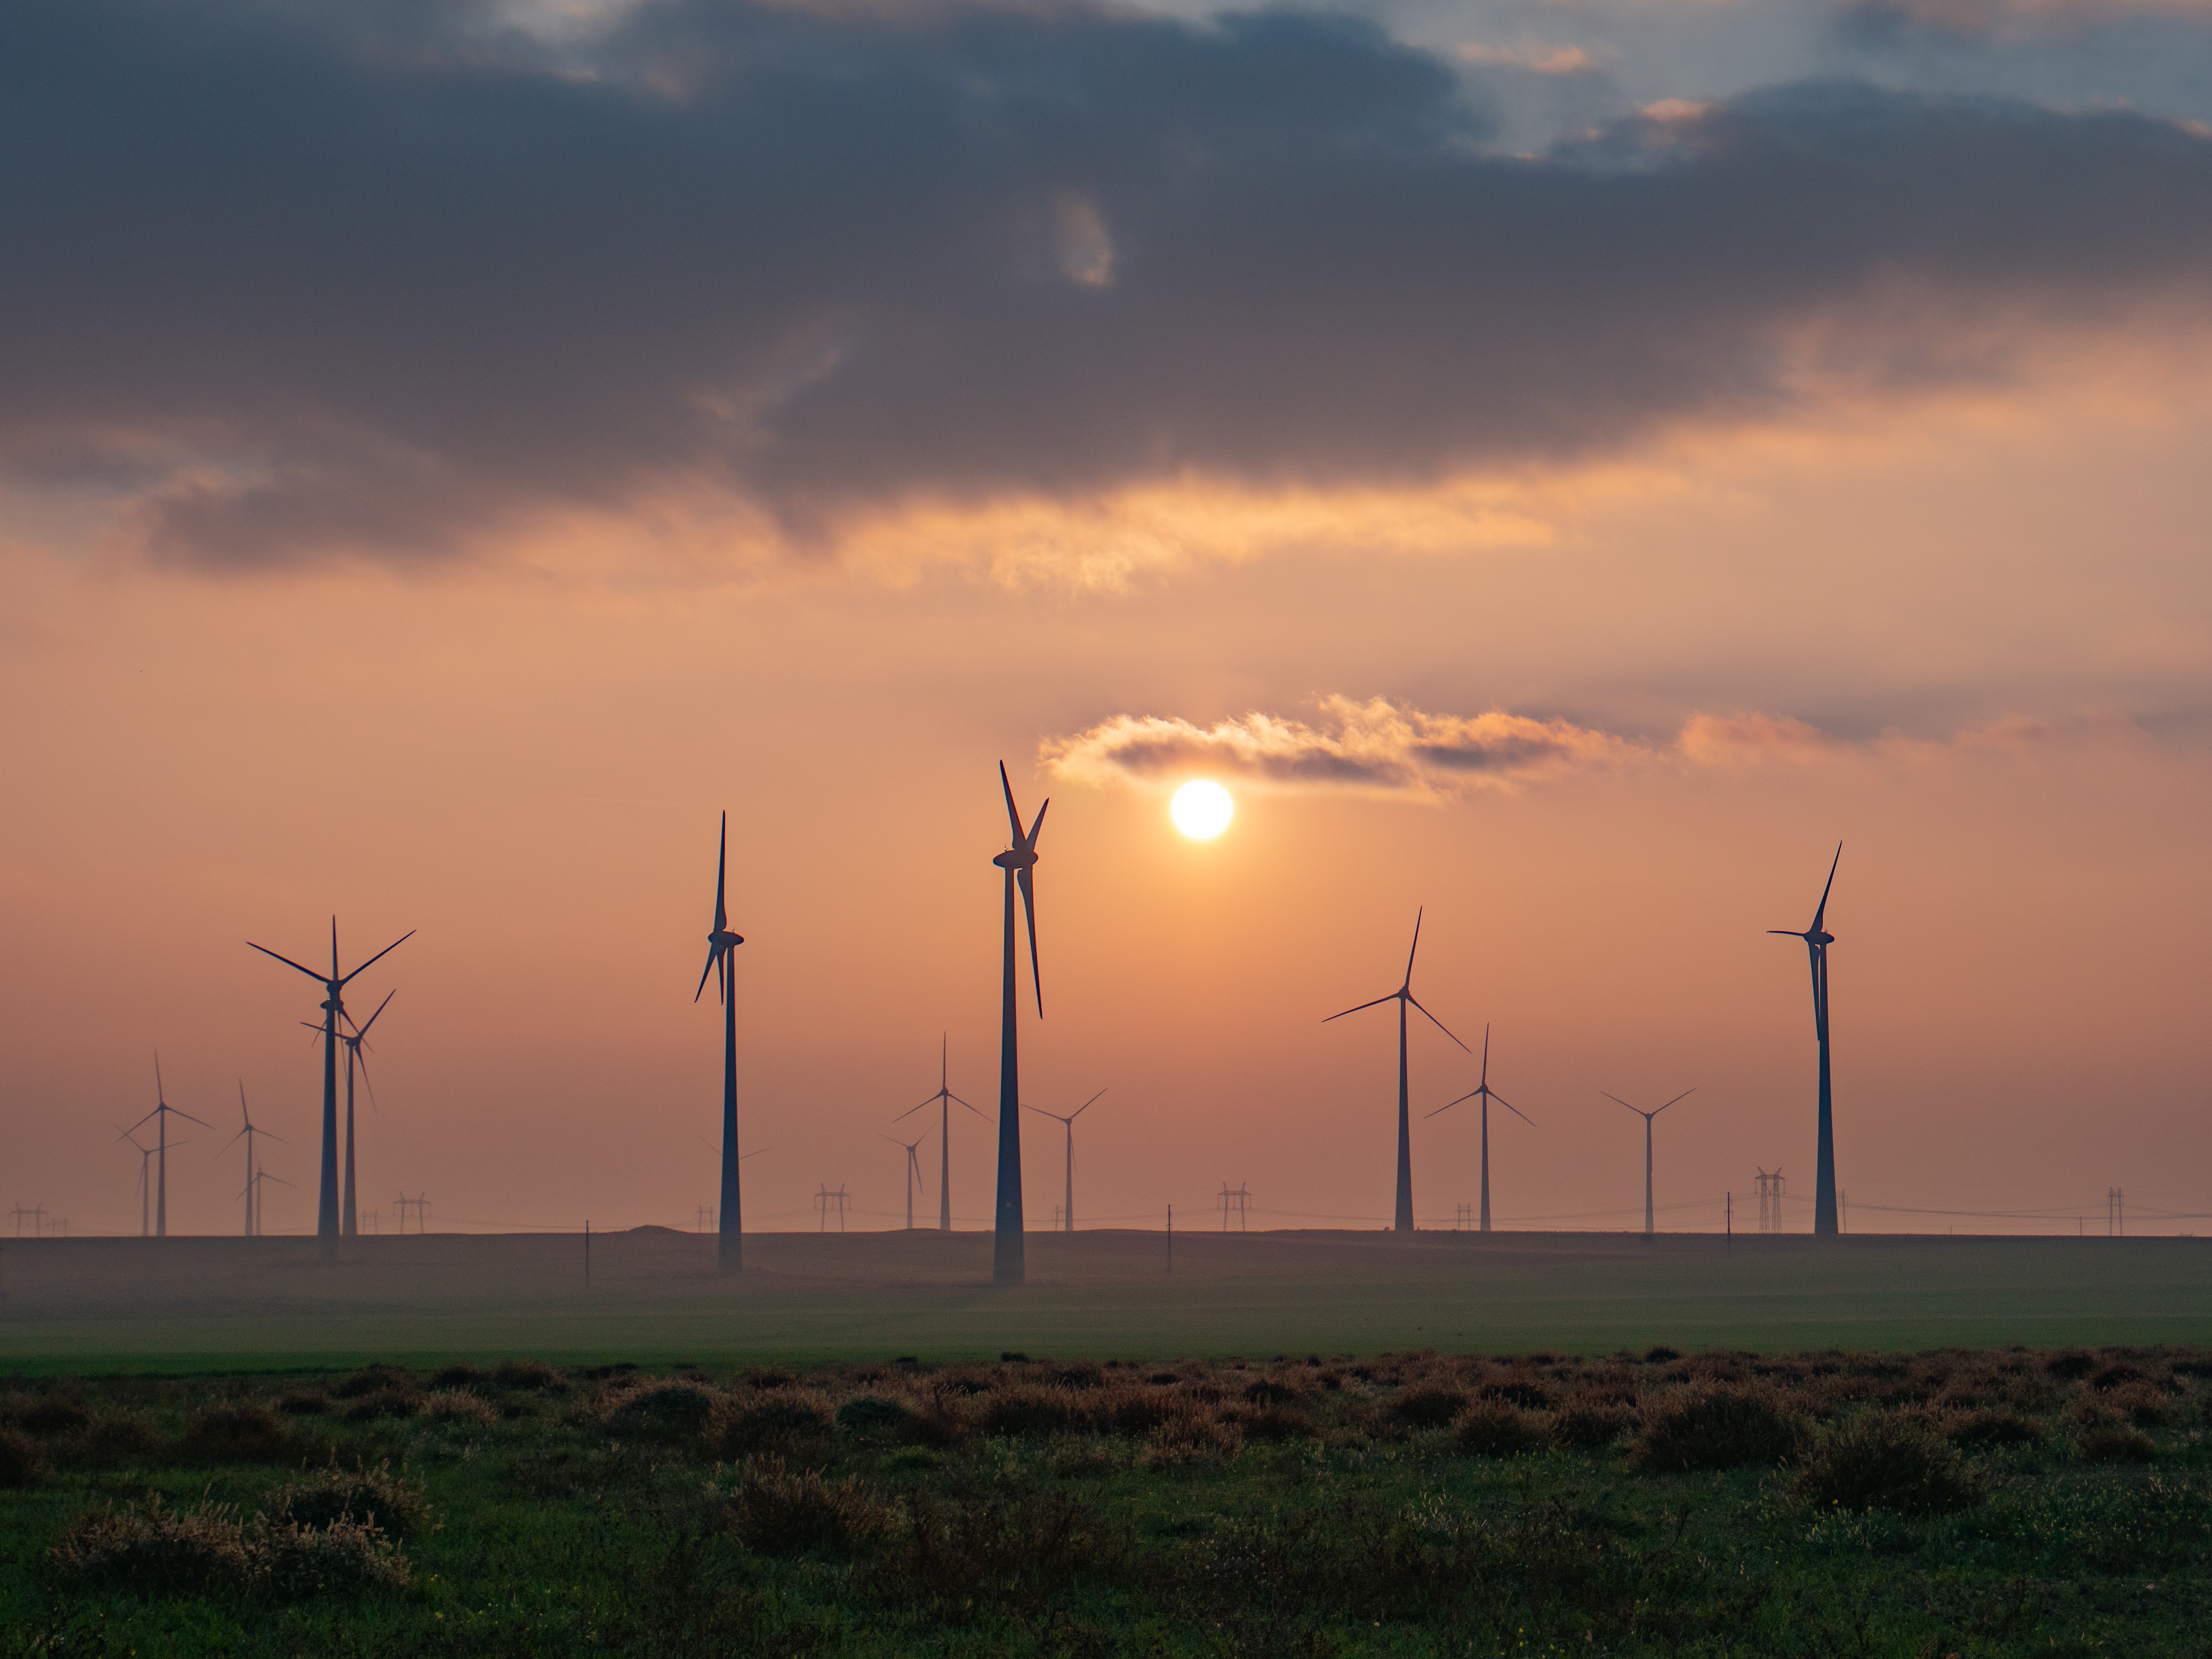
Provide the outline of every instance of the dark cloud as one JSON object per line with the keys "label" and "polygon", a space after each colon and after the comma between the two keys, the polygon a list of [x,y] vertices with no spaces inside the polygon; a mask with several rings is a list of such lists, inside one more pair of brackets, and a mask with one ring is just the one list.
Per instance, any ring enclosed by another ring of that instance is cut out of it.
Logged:
{"label": "dark cloud", "polygon": [[[9,0],[0,18],[0,463],[22,471],[100,468],[139,489],[149,542],[172,558],[250,566],[340,547],[430,556],[514,508],[617,501],[659,479],[710,480],[801,526],[855,504],[1098,488],[1191,470],[1255,483],[1409,480],[1468,465],[1589,453],[1683,419],[1756,416],[1800,396],[1799,339],[1818,336],[1854,370],[1911,378],[1954,372],[1942,340],[1958,319],[2018,313],[2105,320],[2130,302],[2203,295],[2212,262],[2212,143],[2160,121],[1810,85],[1628,125],[1542,160],[1496,155],[1468,85],[1449,64],[1346,18],[1272,12],[1201,26],[1079,8],[939,7],[914,15],[728,3],[647,4],[600,37],[555,49],[469,4],[277,5],[249,0]],[[1880,327],[1858,345],[1844,323],[1879,295]]]}

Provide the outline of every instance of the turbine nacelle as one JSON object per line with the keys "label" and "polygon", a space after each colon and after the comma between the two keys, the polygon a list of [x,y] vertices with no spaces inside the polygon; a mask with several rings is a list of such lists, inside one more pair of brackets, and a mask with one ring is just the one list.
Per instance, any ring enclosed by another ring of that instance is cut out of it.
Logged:
{"label": "turbine nacelle", "polygon": [[995,866],[1011,870],[1022,870],[1034,867],[1039,862],[1038,856],[1033,849],[1024,847],[1007,850],[996,855],[992,861]]}

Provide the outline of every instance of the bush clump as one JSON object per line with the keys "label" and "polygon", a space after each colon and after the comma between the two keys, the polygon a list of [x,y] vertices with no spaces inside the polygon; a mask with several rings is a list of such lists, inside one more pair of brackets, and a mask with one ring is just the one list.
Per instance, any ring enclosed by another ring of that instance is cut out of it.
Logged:
{"label": "bush clump", "polygon": [[459,1389],[436,1389],[421,1397],[420,1415],[432,1421],[467,1425],[488,1428],[498,1422],[498,1415],[490,1404],[478,1395]]}
{"label": "bush clump", "polygon": [[1468,1406],[1468,1396],[1463,1390],[1445,1385],[1423,1384],[1409,1388],[1391,1405],[1391,1413],[1398,1422],[1411,1429],[1441,1428],[1453,1422]]}
{"label": "bush clump", "polygon": [[15,1408],[11,1414],[17,1425],[32,1434],[42,1437],[64,1436],[85,1428],[92,1419],[91,1410],[79,1401],[63,1395],[49,1395],[33,1397]]}
{"label": "bush clump", "polygon": [[1990,1408],[1953,1414],[1942,1420],[1942,1432],[1953,1443],[1963,1446],[2002,1446],[2043,1443],[2048,1437],[2048,1429],[2036,1419],[2009,1409]]}
{"label": "bush clump", "polygon": [[1679,1472],[1784,1463],[1796,1452],[1803,1422],[1765,1386],[1725,1384],[1693,1388],[1657,1404],[1648,1413],[1632,1449],[1632,1462],[1647,1471]]}
{"label": "bush clump", "polygon": [[856,1475],[831,1482],[817,1468],[793,1473],[781,1457],[771,1455],[747,1461],[728,1499],[728,1523],[733,1534],[748,1549],[767,1556],[817,1553],[848,1554],[892,1533],[900,1518],[897,1511],[863,1486]]}
{"label": "bush clump", "polygon": [[2156,1446],[2148,1435],[2134,1427],[2116,1424],[2084,1426],[2075,1436],[2076,1449],[2085,1460],[2095,1462],[2149,1462],[2156,1457]]}
{"label": "bush clump", "polygon": [[716,1390],[689,1381],[648,1382],[630,1391],[610,1396],[603,1408],[602,1425],[611,1436],[664,1443],[695,1440],[704,1435],[723,1398]]}
{"label": "bush clump", "polygon": [[320,1593],[405,1589],[410,1580],[407,1564],[397,1547],[377,1524],[342,1516],[320,1528],[289,1523],[273,1527],[252,1540],[257,1587],[285,1600]]}
{"label": "bush clump", "polygon": [[413,1373],[405,1368],[380,1363],[374,1363],[362,1368],[334,1386],[330,1392],[337,1398],[350,1400],[370,1396],[391,1390],[412,1393],[417,1386]]}
{"label": "bush clump", "polygon": [[483,1386],[487,1381],[486,1374],[478,1368],[465,1364],[453,1364],[442,1367],[432,1374],[428,1382],[433,1389],[471,1389]]}
{"label": "bush clump", "polygon": [[900,1431],[915,1413],[901,1401],[877,1395],[859,1395],[844,1402],[836,1411],[834,1419],[840,1429],[860,1436],[891,1434]]}
{"label": "bush clump", "polygon": [[287,1415],[319,1415],[329,1412],[331,1401],[327,1394],[319,1390],[300,1390],[284,1393],[274,1401],[276,1411]]}
{"label": "bush clump", "polygon": [[501,1363],[492,1372],[492,1381],[499,1388],[510,1390],[530,1392],[556,1392],[567,1388],[567,1380],[560,1371],[542,1361],[532,1359],[514,1359]]}
{"label": "bush clump", "polygon": [[834,1420],[827,1405],[812,1395],[780,1392],[769,1398],[745,1402],[726,1398],[720,1402],[709,1424],[708,1437],[722,1457],[740,1457],[764,1451],[786,1451],[831,1433]]}
{"label": "bush clump", "polygon": [[326,1528],[342,1519],[374,1524],[383,1532],[399,1538],[412,1534],[429,1525],[431,1510],[421,1485],[392,1474],[386,1466],[345,1470],[334,1463],[272,1490],[264,1500],[263,1510],[276,1522],[313,1528]]}
{"label": "bush clump", "polygon": [[1089,1427],[1091,1414],[1086,1402],[1065,1389],[1018,1387],[992,1394],[981,1416],[981,1426],[987,1434],[1015,1437],[1026,1435],[1062,1432]]}
{"label": "bush clump", "polygon": [[256,1563],[243,1529],[229,1506],[204,1504],[189,1511],[173,1512],[155,1498],[146,1508],[83,1511],[69,1523],[50,1553],[53,1563],[66,1575],[112,1581],[143,1592],[198,1594],[251,1589]]}
{"label": "bush clump", "polygon": [[1553,1416],[1549,1433],[1553,1443],[1565,1448],[1581,1450],[1602,1450],[1633,1432],[1638,1419],[1632,1406],[1616,1398],[1584,1394],[1569,1398]]}
{"label": "bush clump", "polygon": [[61,1461],[76,1468],[111,1469],[147,1467],[156,1462],[166,1449],[166,1442],[150,1421],[137,1413],[118,1410],[94,1412],[89,1422],[67,1439],[59,1449]]}
{"label": "bush clump", "polygon": [[13,1428],[0,1430],[0,1489],[16,1489],[36,1486],[46,1474],[45,1461],[39,1444],[30,1436]]}
{"label": "bush clump", "polygon": [[1482,1398],[1474,1402],[1455,1425],[1455,1445],[1462,1455],[1491,1457],[1516,1456],[1538,1449],[1544,1437],[1536,1423],[1519,1409],[1503,1399]]}
{"label": "bush clump", "polygon": [[234,1399],[217,1402],[191,1413],[182,1446],[188,1455],[211,1463],[288,1463],[298,1459],[304,1445],[267,1402],[259,1400]]}
{"label": "bush clump", "polygon": [[1909,1515],[1948,1513],[1973,1507],[1983,1500],[1984,1488],[1955,1446],[1937,1433],[1926,1418],[1917,1413],[1869,1411],[1821,1435],[1807,1454],[1796,1483],[1797,1497],[1807,1503],[1863,1510],[1882,1509]]}

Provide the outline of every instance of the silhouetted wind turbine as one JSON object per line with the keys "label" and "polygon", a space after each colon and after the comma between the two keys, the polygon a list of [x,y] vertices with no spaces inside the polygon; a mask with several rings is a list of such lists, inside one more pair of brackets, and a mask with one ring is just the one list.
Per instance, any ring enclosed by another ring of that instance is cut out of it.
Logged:
{"label": "silhouetted wind turbine", "polygon": [[263,1231],[261,1221],[263,1198],[260,1187],[267,1181],[275,1180],[280,1184],[289,1186],[293,1184],[283,1178],[275,1176],[265,1170],[257,1167],[250,1177],[242,1196],[246,1197],[249,1212],[252,1218],[253,1236],[260,1236]]}
{"label": "silhouetted wind turbine", "polygon": [[949,1192],[949,1103],[959,1103],[988,1123],[988,1117],[949,1090],[947,1085],[948,1068],[946,1040],[941,1036],[940,1091],[895,1117],[897,1121],[933,1103],[940,1103],[940,1231],[950,1232],[951,1221]]}
{"label": "silhouetted wind turbine", "polygon": [[733,951],[744,939],[728,928],[726,908],[726,811],[721,815],[715,907],[713,927],[708,938],[709,954],[695,995],[695,1005],[702,995],[709,974],[715,977],[724,1014],[724,1060],[720,1188],[718,1212],[718,1265],[721,1272],[734,1273],[743,1267],[738,1122]]}
{"label": "silhouetted wind turbine", "polygon": [[1480,1079],[1478,1088],[1427,1115],[1431,1118],[1468,1099],[1481,1098],[1480,1231],[1486,1234],[1492,1231],[1491,1218],[1487,1105],[1492,1100],[1533,1126],[1533,1121],[1488,1087],[1486,1080],[1490,1026],[1486,1024]]}
{"label": "silhouetted wind turbine", "polygon": [[[397,993],[390,991],[367,1023],[357,1027],[353,1034],[339,1033],[339,1039],[347,1049],[346,1090],[341,1232],[345,1238],[357,1236],[357,1214],[355,1153],[355,1073],[357,1066],[364,1081],[368,1081],[362,1047],[368,1030]],[[373,1082],[368,1085],[374,1102]],[[319,1029],[306,1022],[309,1029]]]}
{"label": "silhouetted wind turbine", "polygon": [[922,1180],[918,1158],[918,1146],[929,1132],[925,1128],[923,1134],[912,1142],[901,1141],[895,1136],[882,1134],[883,1138],[902,1146],[906,1152],[906,1229],[911,1231],[914,1227],[914,1196],[916,1188],[921,1185]]}
{"label": "silhouetted wind turbine", "polygon": [[258,1167],[254,1137],[263,1134],[283,1142],[283,1138],[251,1123],[241,1079],[239,1088],[243,1127],[226,1146],[224,1151],[241,1139],[246,1141],[247,1182],[245,1195],[247,1200],[245,1218],[245,1236],[250,1237],[259,1234],[258,1200],[255,1176]]}
{"label": "silhouetted wind turbine", "polygon": [[999,1156],[994,1255],[994,1282],[1001,1285],[1020,1285],[1025,1278],[1020,1146],[1017,1029],[1018,996],[1014,895],[1018,884],[1026,917],[1039,1017],[1042,1005],[1035,921],[1033,871],[1037,862],[1036,844],[1049,800],[1045,801],[1025,833],[1002,761],[999,769],[1014,845],[992,860],[1005,872],[1002,1032]]}
{"label": "silhouetted wind turbine", "polygon": [[343,1009],[342,993],[345,984],[413,935],[412,929],[359,965],[351,974],[339,972],[335,915],[331,921],[331,968],[328,976],[249,940],[249,946],[292,967],[324,985],[326,995],[321,1006],[325,1014],[323,1104],[318,1230],[321,1257],[335,1261],[341,1244],[337,1123],[337,1057],[339,1042],[338,1018]]}
{"label": "silhouetted wind turbine", "polygon": [[1073,1113],[1064,1116],[1039,1108],[1029,1107],[1024,1108],[1061,1121],[1066,1130],[1066,1197],[1063,1215],[1063,1231],[1073,1231],[1073,1121],[1107,1091],[1102,1089]]}
{"label": "silhouetted wind turbine", "polygon": [[[118,1128],[118,1139],[128,1142],[143,1156],[140,1183],[142,1200],[142,1237],[152,1237],[152,1223],[153,1182],[150,1171],[150,1163],[156,1154],[156,1149],[145,1147],[137,1143],[131,1132]],[[181,1140],[173,1144],[180,1146],[190,1143]]]}
{"label": "silhouetted wind turbine", "polygon": [[1653,1182],[1652,1121],[1657,1115],[1695,1091],[1695,1086],[1648,1113],[1606,1091],[1600,1091],[1606,1097],[1621,1104],[1644,1119],[1646,1129],[1646,1192],[1644,1234],[1648,1239],[1655,1235]]}
{"label": "silhouetted wind turbine", "polygon": [[190,1114],[167,1105],[158,1056],[156,1053],[157,1107],[124,1132],[126,1139],[149,1119],[157,1121],[156,1171],[155,1237],[166,1237],[166,1152],[168,1144],[166,1138],[166,1118],[173,1115],[210,1128],[214,1127]]}
{"label": "silhouetted wind turbine", "polygon": [[1818,1127],[1814,1235],[1833,1236],[1839,1232],[1832,1129],[1827,948],[1834,937],[1825,929],[1825,909],[1840,858],[1840,841],[1813,922],[1807,930],[1766,930],[1771,934],[1801,938],[1808,947],[1818,1049]]}
{"label": "silhouetted wind turbine", "polygon": [[1410,990],[1411,974],[1418,945],[1422,912],[1417,908],[1417,920],[1404,981],[1399,990],[1327,1018],[1322,1024],[1395,1000],[1399,1004],[1400,1042],[1397,1170],[1395,1229],[1401,1233],[1414,1231],[1411,1173],[1407,1006],[1419,1009],[1436,1027],[1466,1052],[1466,1046],[1414,998]]}

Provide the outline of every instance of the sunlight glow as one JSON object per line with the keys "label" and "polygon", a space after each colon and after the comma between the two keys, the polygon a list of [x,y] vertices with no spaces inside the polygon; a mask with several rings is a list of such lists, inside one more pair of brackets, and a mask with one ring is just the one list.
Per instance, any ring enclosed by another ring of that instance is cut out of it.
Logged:
{"label": "sunlight glow", "polygon": [[1196,780],[1178,788],[1170,803],[1170,815],[1178,830],[1193,840],[1211,840],[1219,836],[1228,827],[1234,815],[1234,803],[1227,789],[1210,781]]}

